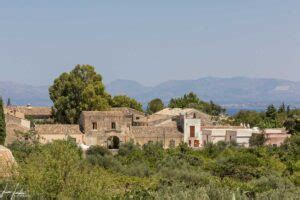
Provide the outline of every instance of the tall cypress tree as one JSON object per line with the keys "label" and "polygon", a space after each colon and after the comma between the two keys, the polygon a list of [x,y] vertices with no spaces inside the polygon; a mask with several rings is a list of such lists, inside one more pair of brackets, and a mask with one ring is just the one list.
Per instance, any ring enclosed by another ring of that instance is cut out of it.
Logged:
{"label": "tall cypress tree", "polygon": [[2,146],[5,142],[6,134],[6,127],[5,118],[3,104],[3,100],[0,96],[0,143]]}
{"label": "tall cypress tree", "polygon": [[11,99],[9,97],[7,101],[7,106],[11,106]]}

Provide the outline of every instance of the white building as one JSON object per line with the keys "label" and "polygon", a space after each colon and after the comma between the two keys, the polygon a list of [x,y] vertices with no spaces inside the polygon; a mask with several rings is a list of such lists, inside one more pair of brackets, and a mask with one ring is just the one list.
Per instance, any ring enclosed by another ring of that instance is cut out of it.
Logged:
{"label": "white building", "polygon": [[184,142],[188,144],[189,146],[194,148],[198,148],[202,146],[202,138],[201,123],[201,119],[197,117],[197,113],[191,113],[185,113],[180,116],[181,126],[183,130],[184,136]]}
{"label": "white building", "polygon": [[255,130],[249,128],[235,127],[229,127],[231,126],[225,127],[214,127],[205,128],[205,126],[203,132],[203,140],[202,142],[204,145],[210,142],[214,144],[219,142],[222,141],[228,142],[233,141],[237,143],[238,145],[242,146],[249,147],[249,140],[252,135],[252,134],[256,132]]}

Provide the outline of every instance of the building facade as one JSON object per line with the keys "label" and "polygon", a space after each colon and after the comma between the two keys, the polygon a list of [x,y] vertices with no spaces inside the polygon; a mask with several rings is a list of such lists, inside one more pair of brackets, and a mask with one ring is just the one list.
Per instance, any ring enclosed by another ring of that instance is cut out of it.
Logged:
{"label": "building facade", "polygon": [[82,111],[78,125],[48,124],[31,126],[30,121],[26,120],[26,116],[35,116],[35,119],[48,119],[50,114],[49,109],[33,108],[27,108],[21,107],[28,111],[23,111],[23,116],[15,110],[6,110],[6,122],[8,133],[6,144],[13,142],[16,138],[15,132],[20,131],[25,132],[34,129],[38,135],[41,143],[46,143],[61,139],[73,139],[76,143],[89,146],[96,145],[104,146],[113,149],[118,149],[121,144],[132,141],[141,146],[150,142],[160,142],[164,148],[169,148],[178,146],[182,142],[186,143],[190,147],[195,149],[204,147],[208,143],[217,143],[221,141],[230,142],[235,142],[240,146],[249,147],[249,141],[252,134],[265,134],[267,140],[266,145],[280,146],[289,136],[285,130],[281,129],[268,129],[261,131],[241,126],[220,126],[215,123],[209,115],[194,109],[167,108],[151,115],[147,115],[141,112],[128,108],[115,108],[105,111]]}
{"label": "building facade", "polygon": [[161,122],[168,121],[171,119],[164,116],[160,118],[156,116],[150,117],[131,109],[120,108],[118,109],[114,109],[107,111],[83,111],[80,118],[80,128],[85,136],[85,142],[87,146],[96,145],[106,146],[111,149],[119,148],[120,144],[132,141],[139,145],[143,145],[149,142],[161,142],[165,148],[178,145],[182,141],[183,135],[178,129],[176,123],[174,127]]}

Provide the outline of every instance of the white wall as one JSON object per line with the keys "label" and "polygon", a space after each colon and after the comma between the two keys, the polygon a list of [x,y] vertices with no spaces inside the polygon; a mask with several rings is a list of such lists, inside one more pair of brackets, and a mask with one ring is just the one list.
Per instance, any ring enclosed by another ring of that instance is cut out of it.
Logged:
{"label": "white wall", "polygon": [[[195,128],[195,139],[199,140],[199,143],[200,147],[202,143],[202,139],[201,124],[201,120],[199,119],[189,119],[185,117],[184,118],[184,142],[188,144],[189,143],[190,135],[190,126],[194,126]],[[193,143],[192,141],[192,145],[193,147]]]}
{"label": "white wall", "polygon": [[252,129],[237,129],[233,128],[223,129],[216,129],[212,128],[210,129],[206,129],[206,130],[211,132],[211,142],[215,144],[216,143],[220,141],[225,141],[226,137],[226,132],[229,131],[235,131],[236,133],[236,141],[238,144],[242,144],[246,146],[247,148],[249,145],[249,140],[252,135],[253,131]]}

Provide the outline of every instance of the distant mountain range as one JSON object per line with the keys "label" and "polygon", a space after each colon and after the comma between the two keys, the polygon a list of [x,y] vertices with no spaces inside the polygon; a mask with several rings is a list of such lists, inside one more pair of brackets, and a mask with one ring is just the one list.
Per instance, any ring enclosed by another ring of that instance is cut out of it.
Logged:
{"label": "distant mountain range", "polygon": [[[107,90],[110,94],[115,95],[125,94],[136,99],[145,104],[152,99],[157,97],[162,99],[164,102],[168,102],[172,97],[178,97],[191,91],[199,95],[200,98],[206,101],[212,100],[228,108],[239,108],[256,109],[263,108],[267,105],[272,103],[277,105],[283,102],[299,108],[300,104],[300,82],[276,79],[247,78],[243,77],[223,78],[208,77],[195,80],[171,80],[152,87],[145,86],[135,81],[127,80],[116,80],[106,85]],[[18,84],[11,82],[0,82],[0,94],[5,100],[9,97],[11,97],[13,104],[22,105],[30,103],[33,105],[46,106],[51,104],[48,93],[48,86],[39,86],[39,87],[28,85]]]}
{"label": "distant mountain range", "polygon": [[50,106],[52,102],[49,98],[48,90],[48,86],[34,86],[25,84],[21,84],[12,82],[6,82],[0,81],[0,96],[2,96],[5,104],[8,98],[11,98],[11,103],[18,105],[24,105],[31,104],[35,106]]}
{"label": "distant mountain range", "polygon": [[296,82],[285,80],[275,79],[247,78],[243,77],[223,78],[208,77],[206,78],[202,78],[195,80],[171,80],[152,87],[147,87],[137,82],[128,80],[116,80],[107,85],[107,89],[112,95],[124,94],[133,97],[142,102],[145,103],[156,97],[161,98],[164,102],[168,102],[173,97],[178,97],[188,92],[193,92],[199,95],[200,98],[206,101],[212,100],[229,108],[239,108],[256,109],[265,108],[265,106],[272,103],[276,105],[280,104],[284,102],[293,106],[300,106],[300,82]]}

